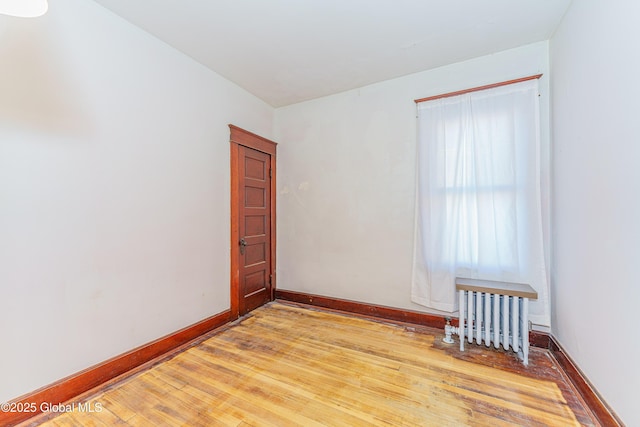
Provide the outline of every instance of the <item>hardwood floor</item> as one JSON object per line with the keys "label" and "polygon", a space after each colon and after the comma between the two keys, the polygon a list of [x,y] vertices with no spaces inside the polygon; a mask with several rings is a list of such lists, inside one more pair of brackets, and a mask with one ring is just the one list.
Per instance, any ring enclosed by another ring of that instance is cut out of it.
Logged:
{"label": "hardwood floor", "polygon": [[250,315],[231,327],[211,334],[207,339],[170,359],[80,401],[68,403],[61,414],[48,420],[41,419],[24,424],[50,426],[309,426],[545,426],[598,425],[546,350],[532,348],[529,367],[524,367],[513,354],[472,346],[461,354],[457,345],[449,346],[441,342],[442,331],[381,323],[356,317],[278,303],[273,303],[253,311]]}

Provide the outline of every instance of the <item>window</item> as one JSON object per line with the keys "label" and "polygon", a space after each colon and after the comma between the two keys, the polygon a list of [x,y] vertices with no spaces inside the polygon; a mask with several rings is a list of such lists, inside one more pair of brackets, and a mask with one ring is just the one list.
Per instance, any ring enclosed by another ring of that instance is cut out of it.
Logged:
{"label": "window", "polygon": [[456,311],[455,277],[463,277],[527,283],[536,288],[546,284],[542,237],[540,204],[538,92],[536,79],[518,83],[418,104],[418,170],[416,208],[416,240],[414,262],[413,301],[439,310]]}
{"label": "window", "polygon": [[[461,132],[458,120],[446,120],[441,124],[447,136],[436,154],[441,171],[434,174],[435,186],[431,201],[432,206],[444,209],[443,220],[440,224],[442,231],[441,245],[443,254],[441,261],[445,264],[457,263],[458,267],[472,270],[474,265],[482,264],[487,269],[515,270],[517,266],[517,248],[512,246],[513,221],[510,217],[514,211],[514,205],[524,189],[517,184],[515,177],[515,168],[511,167],[515,149],[510,142],[511,128],[507,111],[497,111],[496,117],[477,117],[481,125],[493,122],[492,135],[471,135]],[[491,250],[480,251],[480,246],[490,239],[492,244]]]}

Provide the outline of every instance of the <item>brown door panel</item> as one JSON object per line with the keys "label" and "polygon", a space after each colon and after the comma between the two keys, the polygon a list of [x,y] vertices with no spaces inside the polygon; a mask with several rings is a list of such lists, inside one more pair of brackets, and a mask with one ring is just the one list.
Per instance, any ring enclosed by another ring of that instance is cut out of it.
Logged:
{"label": "brown door panel", "polygon": [[[232,314],[242,315],[271,300],[273,293],[274,251],[275,209],[273,209],[275,184],[272,175],[272,169],[275,165],[275,143],[231,126],[232,158],[232,198],[237,197],[232,202],[232,296]],[[254,142],[257,149],[251,148]]]}

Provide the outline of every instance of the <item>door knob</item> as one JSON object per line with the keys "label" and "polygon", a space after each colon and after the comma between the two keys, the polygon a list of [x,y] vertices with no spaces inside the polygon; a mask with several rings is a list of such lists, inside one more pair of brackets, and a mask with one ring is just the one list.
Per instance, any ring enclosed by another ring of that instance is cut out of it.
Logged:
{"label": "door knob", "polygon": [[239,243],[240,247],[240,252],[243,256],[245,249],[245,248],[247,245],[247,244],[244,238],[242,238]]}

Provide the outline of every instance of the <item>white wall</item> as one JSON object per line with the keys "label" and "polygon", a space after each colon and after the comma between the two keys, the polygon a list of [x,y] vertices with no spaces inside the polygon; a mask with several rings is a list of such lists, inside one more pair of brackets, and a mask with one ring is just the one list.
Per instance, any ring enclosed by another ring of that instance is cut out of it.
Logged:
{"label": "white wall", "polygon": [[229,122],[271,137],[273,108],[89,0],[56,0],[45,17],[29,20],[0,15],[0,402],[13,398],[229,308]]}
{"label": "white wall", "polygon": [[[410,301],[414,216],[416,122],[414,99],[541,73],[541,113],[544,156],[548,158],[549,147],[548,46],[545,41],[515,49],[392,80],[336,95],[277,109],[275,135],[279,143],[278,196],[278,288],[421,311],[426,309]],[[549,326],[549,312],[543,305],[534,321]]]}
{"label": "white wall", "polygon": [[551,42],[553,142],[553,267],[552,271],[553,333],[594,385],[628,426],[640,425],[636,388],[640,383],[640,345],[637,315],[640,298],[640,285],[635,273],[640,257],[640,125],[638,102],[640,98],[640,56],[636,53],[640,32],[636,19],[640,14],[640,4],[628,1],[579,0],[573,3]]}

